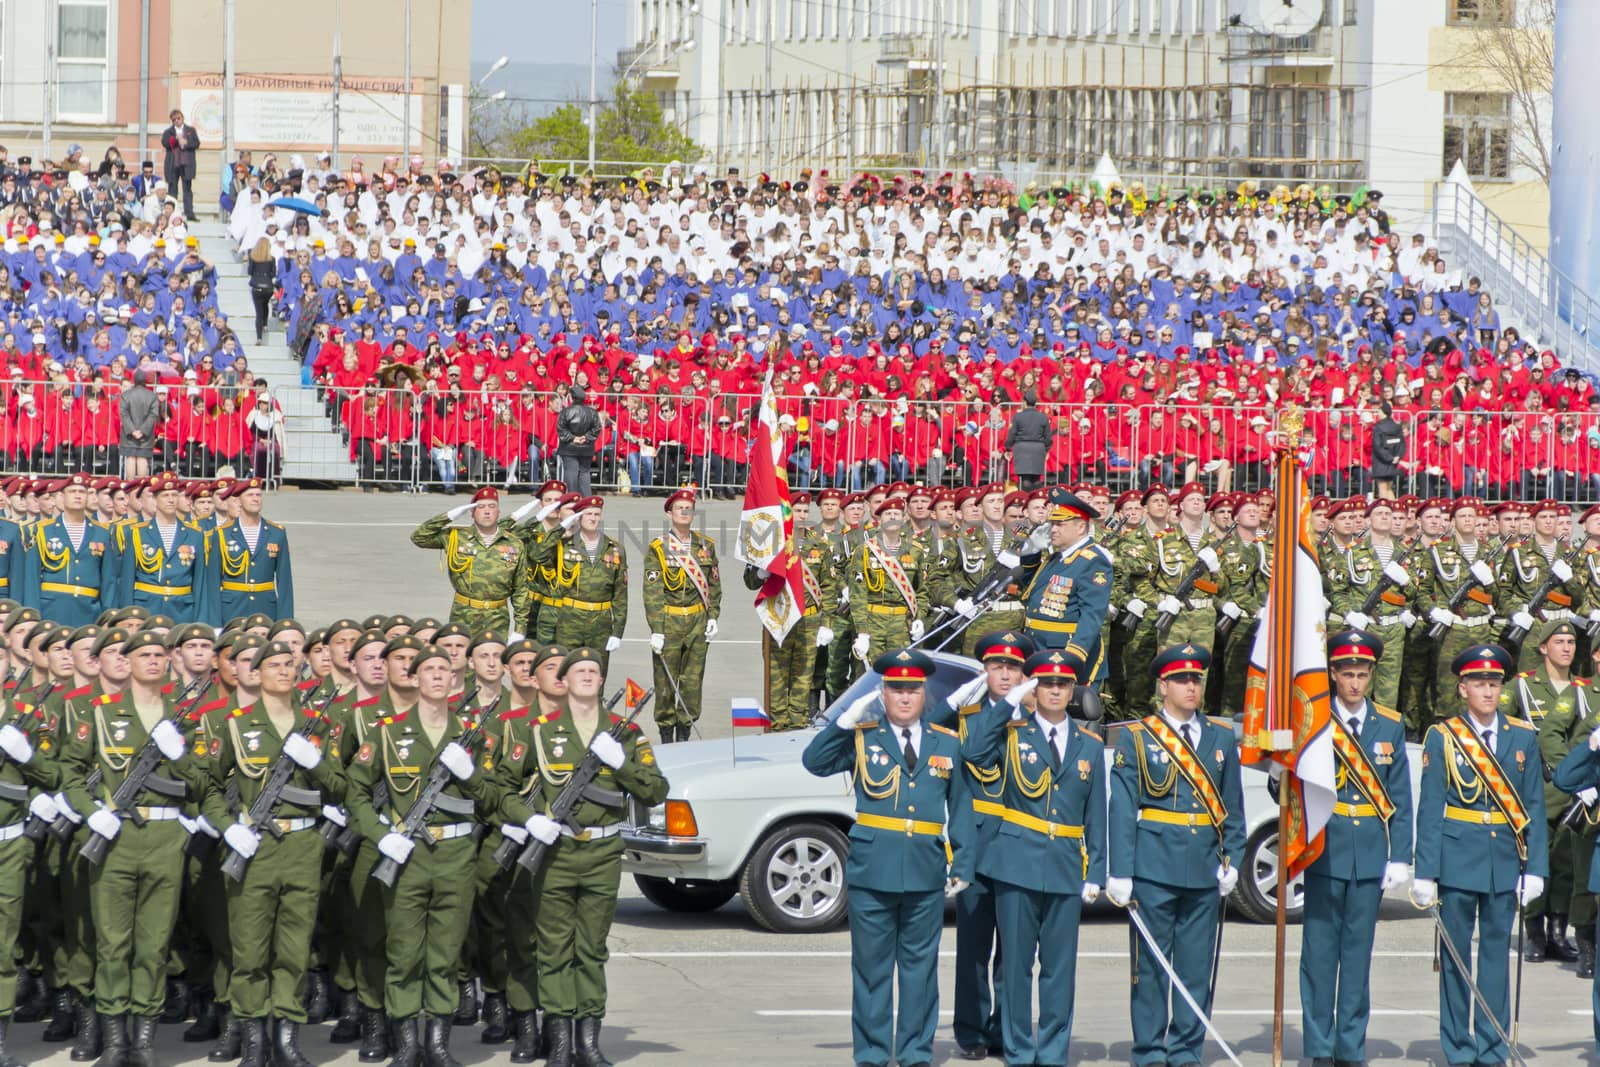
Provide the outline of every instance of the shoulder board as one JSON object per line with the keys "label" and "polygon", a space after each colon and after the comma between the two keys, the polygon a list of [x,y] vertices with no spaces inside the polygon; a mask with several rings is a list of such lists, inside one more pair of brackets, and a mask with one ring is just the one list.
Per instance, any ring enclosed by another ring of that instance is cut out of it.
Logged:
{"label": "shoulder board", "polygon": [[286,529],[283,525],[268,519],[263,518],[261,521],[263,526],[275,529],[282,530]]}
{"label": "shoulder board", "polygon": [[1526,679],[1534,677],[1534,671],[1530,670],[1528,671],[1522,672],[1516,676],[1520,679]]}
{"label": "shoulder board", "polygon": [[1079,728],[1081,733],[1097,741],[1103,742],[1102,736],[1098,733],[1081,724],[1080,723]]}
{"label": "shoulder board", "polygon": [[1145,727],[1145,723],[1141,720],[1137,721],[1129,721],[1124,724],[1127,729],[1131,732],[1137,733],[1142,731]]}
{"label": "shoulder board", "polygon": [[1373,707],[1375,711],[1380,717],[1396,722],[1402,722],[1402,717],[1397,710],[1381,705],[1374,703]]}
{"label": "shoulder board", "polygon": [[1573,677],[1571,680],[1575,686],[1586,687],[1590,685],[1591,681],[1588,679],[1580,677]]}
{"label": "shoulder board", "polygon": [[1026,725],[1033,720],[1029,718],[1025,718],[1014,715],[1007,719],[1006,726],[1007,729],[1018,729]]}
{"label": "shoulder board", "polygon": [[501,721],[505,721],[521,719],[528,717],[531,710],[529,707],[525,707],[511,709],[501,713],[498,717]]}
{"label": "shoulder board", "polygon": [[1507,722],[1511,725],[1529,731],[1536,731],[1536,728],[1530,723],[1522,719],[1514,717],[1507,717]]}
{"label": "shoulder board", "polygon": [[379,724],[386,726],[405,721],[409,713],[402,711],[394,714],[380,717]]}
{"label": "shoulder board", "polygon": [[229,714],[230,719],[241,717],[247,713],[248,709],[244,707],[235,707]]}
{"label": "shoulder board", "polygon": [[1232,731],[1234,724],[1232,719],[1221,716],[1204,716],[1205,720],[1211,725]]}
{"label": "shoulder board", "polygon": [[961,706],[958,710],[958,714],[963,717],[979,712],[982,708],[982,703],[975,703]]}
{"label": "shoulder board", "polygon": [[858,732],[870,729],[874,729],[878,727],[879,723],[878,719],[872,719],[857,723],[853,729]]}
{"label": "shoulder board", "polygon": [[562,712],[558,709],[540,716],[535,721],[535,725],[543,725],[558,720]]}
{"label": "shoulder board", "polygon": [[952,737],[957,737],[957,732],[944,726],[932,723],[927,723],[926,726],[932,731]]}
{"label": "shoulder board", "polygon": [[92,691],[92,685],[85,685],[72,690],[64,694],[64,699],[75,699],[86,695]]}
{"label": "shoulder board", "polygon": [[[627,721],[623,717],[612,713],[609,717],[613,725]],[[640,727],[635,723],[628,723],[629,730],[633,732],[640,732]]]}

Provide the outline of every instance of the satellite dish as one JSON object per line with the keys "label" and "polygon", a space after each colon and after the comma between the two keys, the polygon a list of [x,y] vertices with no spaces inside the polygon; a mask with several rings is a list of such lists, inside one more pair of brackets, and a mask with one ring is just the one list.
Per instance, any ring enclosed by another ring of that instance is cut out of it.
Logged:
{"label": "satellite dish", "polygon": [[1260,32],[1287,37],[1301,36],[1315,29],[1322,19],[1324,0],[1254,0],[1251,6],[1253,28]]}

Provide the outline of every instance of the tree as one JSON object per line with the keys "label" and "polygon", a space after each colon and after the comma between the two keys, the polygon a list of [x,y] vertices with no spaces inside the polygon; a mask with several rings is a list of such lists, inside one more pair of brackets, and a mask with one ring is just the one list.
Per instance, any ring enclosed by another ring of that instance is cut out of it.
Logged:
{"label": "tree", "polygon": [[1462,58],[1474,71],[1474,81],[1509,95],[1513,132],[1510,140],[1512,165],[1532,171],[1547,185],[1551,174],[1550,145],[1550,105],[1554,71],[1553,35],[1557,0],[1484,0],[1478,28],[1472,30]]}
{"label": "tree", "polygon": [[[619,82],[612,100],[599,109],[596,131],[595,156],[601,161],[629,163],[657,163],[673,159],[686,163],[698,160],[703,151],[679,128],[665,121],[655,95],[647,91],[634,91]],[[508,136],[509,155],[530,158],[586,160],[589,136],[586,105],[572,101],[536,119]]]}

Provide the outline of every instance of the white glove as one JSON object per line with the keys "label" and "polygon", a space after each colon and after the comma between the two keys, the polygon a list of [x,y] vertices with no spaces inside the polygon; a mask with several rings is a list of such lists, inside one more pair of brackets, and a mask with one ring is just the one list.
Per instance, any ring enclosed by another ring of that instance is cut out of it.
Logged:
{"label": "white glove", "polygon": [[458,781],[468,781],[474,773],[474,762],[469,753],[457,742],[451,741],[439,753],[439,761]]}
{"label": "white glove", "polygon": [[1535,628],[1535,621],[1531,615],[1525,611],[1518,611],[1511,616],[1511,622],[1517,627],[1525,631],[1530,632]]}
{"label": "white glove", "polygon": [[285,739],[282,747],[283,753],[303,769],[311,770],[317,767],[322,757],[321,750],[304,735],[297,731],[291,733]]}
{"label": "white glove", "polygon": [[1573,576],[1573,572],[1569,564],[1564,559],[1558,558],[1552,562],[1551,567],[1552,574],[1562,582],[1568,582]]}
{"label": "white glove", "polygon": [[528,830],[521,825],[507,824],[500,827],[501,835],[519,845],[525,845],[529,838]]}
{"label": "white glove", "polygon": [[1090,882],[1085,882],[1081,891],[1081,899],[1085,905],[1093,904],[1097,901],[1101,893],[1101,887],[1097,884]]}
{"label": "white glove", "polygon": [[1237,884],[1239,876],[1238,870],[1226,865],[1219,865],[1216,874],[1220,896],[1226,898],[1233,892]]}
{"label": "white glove", "polygon": [[1383,567],[1383,572],[1393,585],[1403,587],[1408,585],[1410,580],[1408,571],[1399,564],[1391,561]]}
{"label": "white glove", "polygon": [[1589,613],[1587,617],[1590,622],[1600,624],[1600,608]]}
{"label": "white glove", "polygon": [[1170,596],[1166,596],[1156,605],[1158,612],[1172,616],[1176,616],[1182,613],[1182,605],[1176,597]]}
{"label": "white glove", "polygon": [[1398,617],[1402,625],[1408,630],[1413,627],[1418,618],[1408,609],[1402,611]]}
{"label": "white glove", "polygon": [[513,629],[508,631],[507,640],[507,644],[514,644],[522,640],[526,636],[523,632]]}
{"label": "white glove", "polygon": [[841,590],[839,603],[843,606],[848,606],[850,602],[850,593],[848,585],[844,585]]}
{"label": "white glove", "polygon": [[1458,618],[1454,613],[1444,608],[1437,607],[1430,610],[1429,617],[1434,623],[1447,627],[1453,627]]}
{"label": "white glove", "polygon": [[41,792],[33,796],[29,803],[29,811],[31,815],[45,822],[53,822],[61,815],[51,796]]}
{"label": "white glove", "polygon": [[621,744],[607,732],[602,731],[595,734],[591,741],[589,748],[602,763],[613,770],[619,769],[625,761],[625,754]]}
{"label": "white glove", "polygon": [[865,661],[870,650],[871,642],[870,635],[863,633],[858,633],[853,643],[852,650],[854,655],[859,659]]}
{"label": "white glove", "polygon": [[1275,782],[1279,781],[1282,777],[1284,772],[1284,768],[1282,764],[1275,761],[1268,764],[1267,772],[1270,781]]}
{"label": "white glove", "polygon": [[1106,884],[1106,893],[1111,902],[1118,907],[1125,907],[1131,901],[1133,890],[1133,880],[1129,878],[1109,877]]}
{"label": "white glove", "polygon": [[1030,678],[1014,686],[1005,696],[1004,700],[1014,708],[1019,707],[1023,699],[1037,687],[1038,678]]}
{"label": "white glove", "polygon": [[1041,553],[1050,547],[1052,527],[1050,523],[1043,523],[1033,529],[1025,543],[1025,550],[1031,554]]}
{"label": "white glove", "polygon": [[347,816],[341,808],[335,805],[324,805],[322,809],[322,815],[328,821],[340,827],[346,827],[348,824]]}
{"label": "white glove", "polygon": [[554,844],[561,834],[559,824],[542,814],[535,812],[524,825],[530,836],[547,846]]}
{"label": "white glove", "polygon": [[925,625],[921,619],[913,619],[909,628],[909,637],[913,643],[921,640],[925,632]]}
{"label": "white glove", "polygon": [[1526,874],[1519,877],[1517,887],[1520,903],[1525,907],[1544,894],[1545,883],[1544,879],[1538,875]]}
{"label": "white glove", "polygon": [[1370,617],[1359,611],[1353,611],[1348,613],[1344,616],[1344,620],[1347,626],[1353,628],[1361,630],[1370,630],[1372,622]]}
{"label": "white glove", "polygon": [[458,505],[448,510],[447,515],[452,523],[458,522],[463,517],[472,511],[475,506],[474,502],[469,502]]}
{"label": "white glove", "polygon": [[247,859],[253,856],[259,848],[260,838],[257,833],[240,823],[235,823],[228,826],[223,833],[223,839],[228,846],[243,857]]}
{"label": "white glove", "polygon": [[170,720],[162,719],[151,731],[150,736],[165,759],[175,761],[183,756],[185,749],[183,737]]}
{"label": "white glove", "polygon": [[1020,559],[1016,554],[1007,550],[1003,550],[996,554],[996,562],[1009,569],[1017,567],[1020,563]]}
{"label": "white glove", "polygon": [[542,522],[546,520],[560,508],[560,501],[558,500],[540,507],[535,514],[536,520]]}
{"label": "white glove", "polygon": [[1215,573],[1220,570],[1220,560],[1214,548],[1208,546],[1200,550],[1197,554],[1199,561],[1203,562],[1210,572]]}
{"label": "white glove", "polygon": [[821,648],[826,647],[831,643],[835,636],[833,631],[826,626],[819,626],[816,635],[816,647]]}
{"label": "white glove", "polygon": [[83,822],[83,818],[70,803],[63,791],[58,791],[52,798],[61,815],[65,816],[72,824],[76,825]]}
{"label": "white glove", "polygon": [[1380,885],[1380,890],[1386,892],[1393,888],[1403,885],[1410,880],[1411,872],[1409,864],[1398,862],[1389,862],[1385,866]]}
{"label": "white glove", "polygon": [[955,709],[975,703],[987,689],[987,677],[983,673],[979,675],[952,692],[947,699],[948,706]]}
{"label": "white glove", "polygon": [[974,602],[968,598],[962,597],[956,599],[953,606],[956,613],[970,619],[975,619],[979,613]]}
{"label": "white glove", "polygon": [[580,519],[581,513],[575,512],[562,520],[561,527],[563,531],[569,532],[576,526]]}
{"label": "white glove", "polygon": [[510,516],[513,522],[520,523],[531,514],[542,507],[538,500],[534,499],[517,508]]}
{"label": "white glove", "polygon": [[111,812],[104,808],[98,808],[89,815],[87,821],[90,830],[108,840],[114,839],[121,830],[121,820]]}
{"label": "white glove", "polygon": [[221,834],[209,821],[203,814],[194,820],[195,829],[211,838],[216,839],[220,838]]}
{"label": "white glove", "polygon": [[1491,567],[1483,560],[1479,560],[1472,565],[1470,570],[1475,579],[1484,586],[1492,586],[1494,579],[1494,573]]}
{"label": "white glove", "polygon": [[33,749],[25,734],[14,725],[9,723],[0,727],[0,749],[17,764],[26,764],[32,759]]}
{"label": "white glove", "polygon": [[180,824],[186,832],[192,835],[198,831],[196,819],[192,819],[181,813],[177,816]]}
{"label": "white glove", "polygon": [[1146,603],[1138,598],[1134,598],[1125,605],[1125,610],[1136,619],[1142,620],[1147,609]]}
{"label": "white glove", "polygon": [[611,636],[607,638],[605,645],[605,650],[607,654],[617,651],[621,646],[621,639],[616,636]]}
{"label": "white glove", "polygon": [[1415,904],[1420,908],[1429,908],[1437,901],[1438,893],[1436,881],[1432,879],[1416,878],[1412,884],[1411,895]]}
{"label": "white glove", "polygon": [[877,692],[869,691],[858,698],[835,719],[835,725],[841,729],[850,730],[862,721],[869,709],[877,698]]}
{"label": "white glove", "polygon": [[393,832],[389,832],[378,842],[378,848],[381,854],[399,864],[403,865],[408,859],[415,846],[413,841],[407,836]]}
{"label": "white glove", "polygon": [[1237,620],[1241,618],[1243,614],[1242,610],[1234,601],[1227,601],[1222,605],[1221,610],[1222,614],[1228,618]]}
{"label": "white glove", "polygon": [[658,654],[664,652],[665,636],[661,633],[651,633],[649,640],[650,646],[653,652]]}
{"label": "white glove", "polygon": [[970,887],[970,883],[957,877],[952,877],[948,879],[945,891],[946,898],[954,898],[963,891]]}
{"label": "white glove", "polygon": [[1593,806],[1598,798],[1600,800],[1600,791],[1593,787],[1590,787],[1579,791],[1575,796],[1586,806]]}
{"label": "white glove", "polygon": [[704,635],[707,640],[711,640],[715,638],[719,631],[718,619],[712,618],[707,621],[704,631]]}

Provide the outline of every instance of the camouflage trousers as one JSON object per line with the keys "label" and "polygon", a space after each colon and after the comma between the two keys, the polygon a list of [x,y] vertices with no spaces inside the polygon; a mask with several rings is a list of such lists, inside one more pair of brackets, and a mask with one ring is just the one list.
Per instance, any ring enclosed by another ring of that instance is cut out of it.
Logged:
{"label": "camouflage trousers", "polygon": [[[1399,710],[1402,674],[1405,664],[1406,639],[1409,631],[1397,620],[1385,622],[1375,618],[1371,631],[1383,642],[1383,652],[1375,666],[1369,696],[1377,704],[1393,709]],[[1413,627],[1426,624],[1420,620]]]}
{"label": "camouflage trousers", "polygon": [[[609,666],[609,653],[605,651],[605,646],[613,631],[613,619],[610,610],[594,611],[571,607],[542,606],[537,622],[542,630],[537,639],[543,644],[556,643],[571,648],[590,647],[598,654],[604,670]],[[657,703],[664,698],[670,702],[670,695],[657,692]]]}
{"label": "camouflage trousers", "polygon": [[652,657],[656,693],[654,707],[656,722],[662,727],[691,725],[700,719],[703,682],[708,643],[704,633],[707,615],[701,607],[686,614],[669,613],[665,617],[663,633],[665,640],[663,650]]}
{"label": "camouflage trousers", "polygon": [[1243,711],[1248,679],[1248,670],[1258,631],[1258,623],[1252,619],[1242,621],[1230,633],[1225,644],[1222,664],[1220,714],[1227,716],[1241,715]]}
{"label": "camouflage trousers", "polygon": [[968,625],[962,637],[960,648],[961,654],[969,657],[973,655],[977,640],[985,635],[1010,631],[1022,632],[1027,617],[1025,610],[1008,610],[998,611],[990,610],[981,614]]}
{"label": "camouflage trousers", "polygon": [[1402,713],[1410,737],[1419,739],[1426,726],[1432,723],[1431,712],[1434,702],[1435,666],[1439,644],[1428,636],[1429,621],[1424,617],[1407,633],[1404,642],[1398,710]]}
{"label": "camouflage trousers", "polygon": [[767,639],[764,643],[767,655],[769,691],[767,711],[771,717],[773,731],[804,729],[810,722],[809,698],[814,665],[819,656],[816,639],[821,617],[817,612],[803,618],[790,632],[781,645]]}

